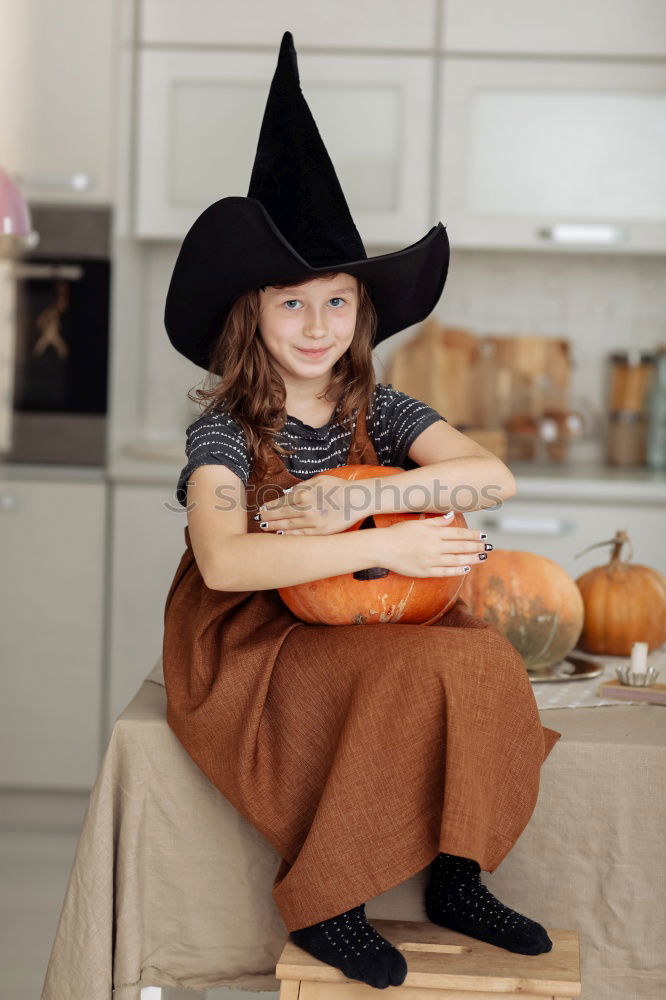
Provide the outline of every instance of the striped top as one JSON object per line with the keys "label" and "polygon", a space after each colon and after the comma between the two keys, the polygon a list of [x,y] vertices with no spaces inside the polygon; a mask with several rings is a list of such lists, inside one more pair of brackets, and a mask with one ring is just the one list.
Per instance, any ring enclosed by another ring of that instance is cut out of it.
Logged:
{"label": "striped top", "polygon": [[[417,436],[433,422],[447,419],[430,406],[396,389],[390,384],[377,383],[366,418],[367,430],[376,450],[381,465],[410,469],[417,466],[406,454]],[[179,502],[186,507],[187,483],[194,470],[201,465],[220,464],[227,466],[247,485],[251,469],[242,427],[229,415],[219,410],[201,416],[186,429],[186,450],[187,463],[179,476],[176,495]],[[326,425],[316,428],[289,415],[277,439],[280,445],[298,449],[292,456],[281,456],[292,475],[305,479],[347,463],[352,432],[333,423],[337,409]]]}

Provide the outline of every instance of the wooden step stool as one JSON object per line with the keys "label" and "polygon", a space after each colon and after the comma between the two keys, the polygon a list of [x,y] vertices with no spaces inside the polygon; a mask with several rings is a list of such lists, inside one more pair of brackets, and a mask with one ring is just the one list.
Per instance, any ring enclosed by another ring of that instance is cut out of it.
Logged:
{"label": "wooden step stool", "polygon": [[[495,1000],[513,998],[517,1000],[540,1000],[545,997],[554,1000],[580,996],[581,987],[578,931],[546,928],[554,947],[551,951],[537,955],[521,955],[431,923],[373,919],[371,923],[378,932],[404,953],[408,966],[407,976],[401,986],[385,988],[402,994],[401,1000]],[[361,981],[346,978],[341,971],[315,958],[288,939],[276,966],[276,976],[280,981],[280,1000],[367,1000],[378,995],[378,989]]]}

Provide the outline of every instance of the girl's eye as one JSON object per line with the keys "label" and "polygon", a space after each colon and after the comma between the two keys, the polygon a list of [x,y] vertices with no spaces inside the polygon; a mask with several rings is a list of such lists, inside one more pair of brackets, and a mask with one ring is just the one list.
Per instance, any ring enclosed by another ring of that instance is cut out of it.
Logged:
{"label": "girl's eye", "polygon": [[[283,304],[288,307],[291,303],[296,303],[302,300],[292,299],[294,300],[286,300]],[[341,297],[332,297],[328,302],[338,301],[344,303],[345,300]],[[296,310],[288,309],[288,311],[294,311]],[[339,306],[335,308],[340,308]]]}

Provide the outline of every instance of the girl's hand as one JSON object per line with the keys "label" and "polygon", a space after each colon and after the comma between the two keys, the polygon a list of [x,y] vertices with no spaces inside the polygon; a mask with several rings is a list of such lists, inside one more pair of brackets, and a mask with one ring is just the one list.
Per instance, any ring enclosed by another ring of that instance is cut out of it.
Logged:
{"label": "girl's hand", "polygon": [[306,481],[294,485],[281,497],[261,506],[255,518],[266,523],[265,532],[281,530],[289,534],[306,534],[325,535],[342,531],[371,513],[371,509],[361,510],[363,493],[357,490],[352,494],[351,488],[358,486],[358,482],[350,482],[328,474],[319,474]]}
{"label": "girl's hand", "polygon": [[382,546],[381,566],[408,577],[443,577],[463,575],[480,562],[479,555],[483,553],[483,559],[487,558],[486,548],[493,549],[491,544],[479,539],[480,531],[462,527],[448,526],[452,518],[443,516],[397,522],[379,531],[385,533]]}

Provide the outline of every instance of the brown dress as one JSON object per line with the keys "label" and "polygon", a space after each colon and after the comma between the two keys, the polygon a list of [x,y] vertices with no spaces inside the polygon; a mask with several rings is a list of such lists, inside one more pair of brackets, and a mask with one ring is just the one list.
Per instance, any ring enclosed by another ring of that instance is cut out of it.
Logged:
{"label": "brown dress", "polygon": [[[542,725],[522,656],[494,626],[468,613],[461,598],[436,624],[311,625],[298,620],[280,599],[276,589],[229,593],[209,589],[202,580],[185,526],[186,547],[166,598],[163,661],[168,723],[191,758],[228,801],[272,844],[282,857],[271,892],[288,931],[317,923],[370,899],[422,871],[440,851],[475,859],[483,870],[493,872],[525,829],[537,801],[541,765],[561,734]],[[259,503],[268,502],[299,481],[275,454],[275,464],[262,483],[279,488],[262,490],[251,472],[248,487],[248,531],[262,531],[253,516]],[[380,465],[361,410],[358,421],[361,462]]]}

